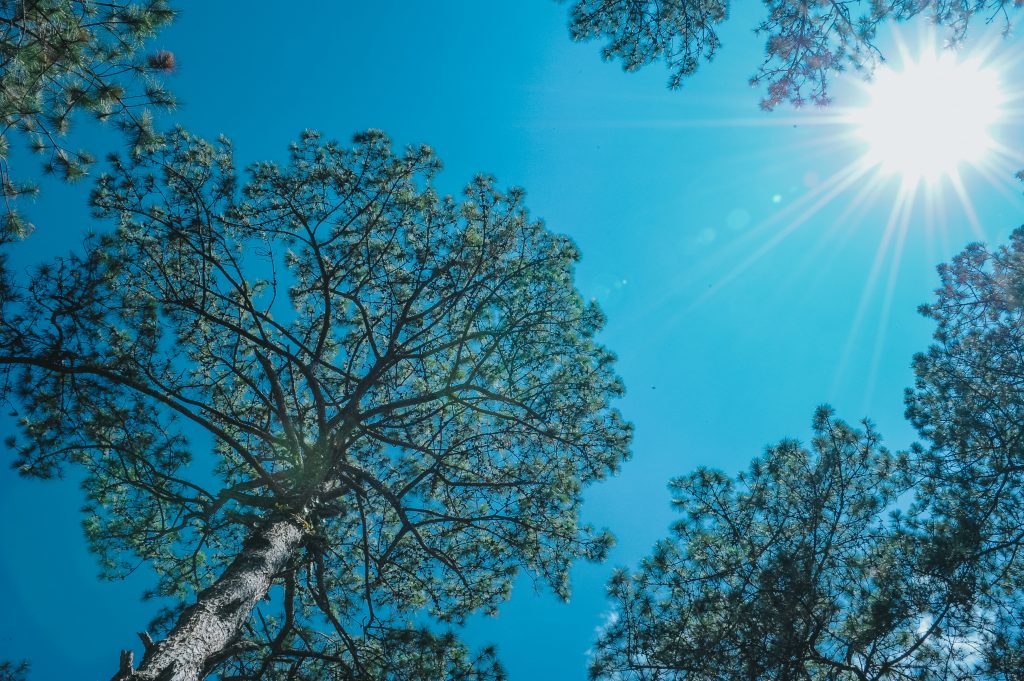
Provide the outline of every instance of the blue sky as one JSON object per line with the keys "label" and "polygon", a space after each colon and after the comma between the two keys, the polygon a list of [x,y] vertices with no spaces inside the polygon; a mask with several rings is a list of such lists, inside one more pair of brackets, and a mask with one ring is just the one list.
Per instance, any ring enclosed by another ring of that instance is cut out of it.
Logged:
{"label": "blue sky", "polygon": [[[981,234],[948,184],[938,187],[932,219],[920,200],[909,209],[903,238],[884,236],[899,188],[894,178],[867,192],[870,174],[831,193],[829,179],[846,170],[865,150],[819,112],[759,111],[760,92],[746,85],[762,56],[755,8],[739,8],[723,30],[723,50],[678,92],[666,91],[667,72],[657,64],[633,75],[600,60],[598,44],[572,44],[567,36],[567,6],[546,0],[290,3],[181,3],[182,17],[153,44],[174,51],[180,68],[168,81],[182,105],[168,118],[208,138],[223,133],[234,141],[240,163],[285,157],[288,143],[307,127],[342,141],[363,128],[382,128],[399,144],[428,143],[444,162],[441,189],[455,193],[477,172],[493,173],[502,186],[523,186],[531,213],[577,241],[583,253],[576,280],[584,295],[599,300],[609,319],[602,341],[616,352],[628,393],[619,406],[636,427],[633,459],[617,478],[587,491],[586,520],[611,528],[619,540],[607,563],[575,568],[572,601],[564,605],[523,578],[497,618],[474,617],[462,634],[473,644],[495,643],[512,680],[584,680],[588,647],[608,610],[603,587],[614,566],[635,564],[672,522],[666,482],[702,464],[737,471],[769,443],[787,436],[806,437],[814,406],[829,401],[849,421],[869,415],[893,448],[907,447],[915,435],[903,419],[902,389],[911,383],[910,356],[927,346],[932,327],[915,312],[938,282],[933,268],[973,240],[1003,241],[1024,215],[1014,163],[1003,163],[990,178],[965,168],[962,176]],[[0,473],[0,657],[31,658],[37,680],[110,677],[120,648],[135,645],[155,606],[138,600],[149,579],[141,572],[123,583],[100,583],[79,531],[81,496],[73,481],[22,481],[4,466]],[[40,231],[16,252],[15,266],[72,247],[84,229],[98,226],[83,205],[88,183],[69,188],[46,182],[40,201],[28,209]],[[852,80],[836,83],[838,105],[857,105],[865,96]],[[1021,127],[1008,124],[996,131],[1006,145],[1021,149]],[[102,145],[114,137],[83,125],[83,131]],[[997,48],[1007,55],[1020,49],[1012,37]],[[1005,82],[1021,82],[1020,68],[1001,74]]]}

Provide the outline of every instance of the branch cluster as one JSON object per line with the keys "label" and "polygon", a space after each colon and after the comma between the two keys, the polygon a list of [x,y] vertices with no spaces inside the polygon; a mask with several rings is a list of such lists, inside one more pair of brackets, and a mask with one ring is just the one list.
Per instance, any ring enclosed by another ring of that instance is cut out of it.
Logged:
{"label": "branch cluster", "polygon": [[143,55],[146,42],[176,15],[163,0],[99,2],[92,0],[5,0],[0,3],[0,188],[5,202],[6,222],[1,239],[16,238],[30,228],[15,210],[15,199],[23,195],[36,193],[36,186],[11,174],[8,159],[12,135],[27,140],[31,149],[43,158],[43,169],[71,182],[84,176],[95,159],[89,151],[71,149],[66,143],[76,111],[87,112],[101,121],[114,121],[137,147],[153,141],[151,122],[145,107],[173,107],[174,99],[163,87],[158,76],[175,69],[174,55],[166,50]]}
{"label": "branch cluster", "polygon": [[[922,14],[948,29],[951,44],[960,42],[972,17],[980,14],[988,23],[1002,16],[1009,31],[1009,10],[1018,5],[1007,0],[798,0],[763,0],[767,13],[754,31],[765,38],[765,58],[750,82],[766,89],[761,105],[768,110],[782,103],[827,105],[831,100],[829,88],[831,77],[849,67],[870,73],[883,56],[875,44],[878,28],[889,20],[904,21]],[[669,87],[678,89],[686,78],[695,73],[701,61],[710,61],[721,46],[719,27],[729,17],[730,5],[727,0],[577,0],[571,8],[570,31],[575,40],[601,39],[607,42],[601,53],[607,60],[618,59],[627,72],[660,60],[670,70]]]}

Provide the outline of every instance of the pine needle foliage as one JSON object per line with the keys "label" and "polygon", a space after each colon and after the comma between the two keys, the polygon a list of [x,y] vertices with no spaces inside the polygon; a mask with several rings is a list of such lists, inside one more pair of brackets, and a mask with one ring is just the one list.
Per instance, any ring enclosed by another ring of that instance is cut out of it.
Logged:
{"label": "pine needle foliage", "polygon": [[977,594],[990,622],[982,651],[987,678],[1017,678],[1024,664],[1024,563],[1020,555],[1024,545],[1024,308],[1024,229],[1018,229],[1005,246],[995,248],[973,243],[949,263],[939,267],[941,286],[936,292],[936,301],[920,309],[937,324],[933,345],[914,358],[915,387],[907,391],[907,414],[929,444],[917,455],[917,474],[922,481],[921,503],[928,512],[926,530],[934,537],[944,555],[957,557],[964,567],[963,588]]}
{"label": "pine needle foliage", "polygon": [[25,681],[29,668],[29,664],[23,661],[16,663],[8,661],[2,661],[0,664],[0,681]]}
{"label": "pine needle foliage", "polygon": [[594,678],[643,681],[734,679],[1005,681],[1019,678],[1024,664],[1024,409],[1024,227],[1002,248],[973,244],[938,271],[942,282],[934,301],[920,310],[937,323],[932,346],[914,358],[915,386],[906,392],[907,415],[924,440],[904,454],[892,455],[883,448],[870,426],[858,431],[836,420],[827,408],[817,414],[810,448],[785,440],[754,461],[749,471],[734,478],[704,469],[671,484],[682,519],[633,574],[619,572],[609,585],[615,613],[599,637],[590,671]]}
{"label": "pine needle foliage", "polygon": [[[921,15],[948,29],[950,44],[960,43],[973,17],[988,22],[1001,19],[1009,32],[1009,12],[1021,4],[1007,0],[983,0],[968,2],[953,0],[846,0],[835,3],[812,0],[764,0],[765,15],[754,31],[765,39],[765,58],[750,81],[752,85],[765,87],[761,106],[768,111],[781,103],[826,105],[831,102],[830,79],[850,67],[868,74],[883,57],[876,43],[878,28],[891,21],[905,21]],[[728,0],[574,0],[570,16],[570,31],[574,40],[605,40],[602,55],[607,60],[619,60],[626,71],[634,71],[653,62],[663,62],[670,71],[669,87],[675,89],[696,72],[701,62],[711,60],[722,46],[719,30],[729,16],[731,6]]]}
{"label": "pine needle foliage", "polygon": [[828,408],[820,409],[814,419],[814,437],[809,448],[788,439],[771,448],[735,478],[704,468],[672,482],[673,502],[683,516],[635,573],[619,572],[608,585],[615,614],[600,635],[590,669],[595,679],[682,680],[757,680],[911,678],[939,652],[929,641],[930,629],[921,626],[946,590],[940,582],[918,579],[913,570],[921,548],[898,514],[891,514],[908,483],[900,472],[899,457],[884,450],[869,423],[860,431],[836,419]]}
{"label": "pine needle foliage", "polygon": [[94,0],[0,0],[0,179],[6,211],[5,239],[17,238],[30,228],[14,207],[17,197],[36,194],[37,185],[23,178],[29,175],[23,170],[12,171],[9,160],[11,143],[24,142],[42,158],[43,169],[71,182],[84,177],[95,159],[88,150],[71,148],[68,138],[77,112],[84,112],[102,121],[109,120],[125,130],[133,144],[140,145],[152,140],[153,130],[147,107],[171,107],[175,101],[160,82],[160,76],[174,69],[173,53],[162,51],[144,55],[145,43],[174,18],[175,13],[164,0],[98,2]]}
{"label": "pine needle foliage", "polygon": [[[97,216],[117,221],[116,231],[91,238],[82,251],[36,269],[30,281],[6,289],[0,331],[4,395],[17,405],[22,433],[14,441],[17,469],[27,476],[53,477],[70,464],[84,468],[89,540],[108,577],[122,576],[143,560],[161,576],[154,594],[184,602],[216,593],[228,573],[255,569],[247,558],[267,548],[260,532],[279,524],[291,539],[251,613],[246,612],[231,645],[203,661],[203,674],[219,669],[226,678],[369,679],[484,679],[501,675],[490,651],[472,656],[452,638],[419,625],[460,623],[470,612],[495,612],[522,568],[567,598],[569,565],[574,558],[600,559],[611,537],[578,521],[582,488],[616,470],[628,452],[630,429],[609,402],[623,392],[610,353],[594,340],[604,317],[572,287],[577,247],[528,216],[520,189],[500,191],[489,176],[473,179],[461,200],[437,194],[432,181],[441,164],[426,146],[396,152],[382,133],[359,134],[349,149],[308,132],[292,147],[288,164],[258,163],[239,176],[227,140],[209,144],[179,129],[127,160],[115,158],[91,197]],[[170,649],[179,629],[196,611],[171,608],[156,625],[164,639],[147,651],[140,673]],[[196,452],[197,432],[213,443],[209,452]]]}

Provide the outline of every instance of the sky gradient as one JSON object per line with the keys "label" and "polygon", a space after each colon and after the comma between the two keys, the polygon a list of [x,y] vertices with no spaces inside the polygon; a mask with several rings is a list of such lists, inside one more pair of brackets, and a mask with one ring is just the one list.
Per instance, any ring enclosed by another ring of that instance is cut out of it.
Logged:
{"label": "sky gradient", "polygon": [[[966,168],[961,176],[970,211],[948,181],[900,210],[898,179],[875,181],[872,172],[855,178],[850,169],[865,149],[828,111],[759,110],[760,91],[747,86],[764,48],[752,31],[758,10],[739,8],[725,26],[721,54],[675,93],[664,88],[668,73],[658,64],[632,75],[600,59],[598,43],[574,44],[568,39],[566,5],[544,0],[501,2],[396,0],[388,3],[228,3],[183,2],[181,18],[153,42],[175,53],[179,68],[167,83],[180,99],[180,108],[161,118],[209,138],[223,133],[234,141],[239,168],[255,160],[285,159],[289,143],[308,127],[340,141],[365,128],[382,128],[398,145],[428,143],[445,164],[437,186],[455,194],[479,171],[496,175],[499,186],[522,186],[532,215],[577,241],[583,254],[576,283],[585,296],[599,301],[609,320],[600,339],[615,352],[628,395],[618,405],[636,429],[632,458],[619,477],[586,491],[585,520],[612,529],[619,541],[605,564],[576,566],[571,603],[564,604],[523,577],[497,618],[474,617],[461,634],[474,645],[494,643],[512,681],[584,681],[588,649],[608,610],[603,589],[613,567],[636,564],[673,521],[666,482],[701,465],[738,471],[770,441],[807,436],[814,407],[827,401],[847,421],[869,416],[894,450],[911,445],[915,434],[903,418],[902,389],[911,384],[910,357],[928,345],[932,325],[915,311],[937,285],[934,267],[977,239],[1000,243],[1024,220],[1024,199],[1013,175],[1024,163],[1004,158],[988,175]],[[33,681],[110,678],[120,649],[134,645],[156,607],[138,599],[151,582],[143,569],[124,582],[100,583],[79,528],[82,497],[74,481],[20,480],[5,464],[0,471],[0,658],[31,659]],[[110,228],[90,217],[85,204],[89,180],[70,188],[47,180],[38,203],[25,208],[39,229],[12,257],[15,268],[73,247],[87,228]],[[1011,37],[997,46],[1004,83],[1024,82],[1019,42]],[[1002,145],[1019,150],[1024,142],[1019,115],[995,130]],[[836,109],[864,101],[853,77],[835,83]],[[82,133],[108,148],[117,138],[83,122]],[[918,28],[910,24],[901,33],[914,45]],[[966,48],[983,42],[975,31]]]}

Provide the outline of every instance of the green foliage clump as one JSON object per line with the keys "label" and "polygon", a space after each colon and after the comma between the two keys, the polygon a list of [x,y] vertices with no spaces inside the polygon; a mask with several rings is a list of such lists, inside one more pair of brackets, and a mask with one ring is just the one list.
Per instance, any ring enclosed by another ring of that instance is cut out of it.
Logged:
{"label": "green foliage clump", "polygon": [[0,661],[0,681],[25,681],[27,678],[27,673],[30,665],[24,661],[18,663],[14,663],[9,661]]}
{"label": "green foliage clump", "polygon": [[659,680],[674,679],[875,679],[998,680],[1018,678],[1024,661],[1024,561],[1024,334],[1024,231],[1020,229],[1003,248],[973,244],[939,271],[942,283],[935,302],[920,309],[937,323],[932,347],[914,357],[915,385],[906,392],[907,414],[925,442],[896,457],[883,449],[870,427],[858,432],[821,410],[814,421],[815,437],[809,450],[789,441],[772,448],[736,479],[705,469],[672,483],[678,508],[686,515],[634,574],[618,573],[609,586],[616,613],[599,638],[591,669],[594,678]]}
{"label": "green foliage clump", "polygon": [[925,548],[897,509],[910,483],[903,458],[884,450],[869,423],[860,431],[838,420],[824,407],[815,416],[810,448],[788,440],[771,447],[736,479],[706,468],[672,482],[675,504],[684,517],[674,525],[672,537],[659,543],[634,574],[619,572],[608,586],[616,613],[601,633],[590,669],[593,678],[662,680],[673,679],[810,679],[917,678],[918,669],[964,664],[937,632],[942,612],[951,585],[936,576],[923,576],[914,570]]}
{"label": "green foliage clump", "polygon": [[[767,86],[761,107],[771,109],[784,101],[799,106],[809,102],[820,105],[830,103],[829,78],[849,67],[868,73],[883,56],[875,44],[878,28],[889,20],[904,21],[922,14],[950,29],[950,42],[960,42],[972,17],[979,14],[987,21],[1020,5],[1006,0],[984,0],[980,2],[884,0],[846,0],[842,2],[793,2],[789,0],[763,0],[767,13],[754,32],[765,37],[765,57],[750,84]],[[619,59],[628,72],[662,60],[670,70],[669,87],[676,88],[696,71],[701,61],[710,61],[722,46],[718,28],[730,15],[729,0],[575,0],[571,10],[570,31],[575,40],[600,39],[607,41],[602,53],[605,59]]]}
{"label": "green foliage clump", "polygon": [[974,243],[938,271],[942,282],[934,302],[920,309],[937,323],[933,345],[914,358],[915,386],[906,392],[907,415],[930,445],[917,453],[915,474],[921,481],[920,503],[926,513],[924,527],[933,540],[946,571],[957,570],[964,591],[973,592],[989,622],[984,655],[986,673],[995,678],[1011,678],[1020,671],[1024,653],[1022,602],[1024,598],[1024,565],[1019,557],[1024,544],[1024,296],[1024,229],[1015,231],[1008,244],[995,249]]}
{"label": "green foliage clump", "polygon": [[88,150],[69,148],[67,141],[76,111],[87,112],[102,121],[110,120],[126,131],[135,145],[145,144],[154,138],[147,106],[172,107],[174,100],[160,83],[159,76],[175,69],[174,54],[165,50],[144,55],[145,42],[176,15],[164,0],[98,2],[94,0],[1,0],[0,5],[0,183],[6,206],[8,239],[27,228],[13,206],[18,196],[35,194],[37,187],[11,171],[8,160],[12,135],[27,141],[31,149],[42,157],[44,170],[71,182],[84,176],[95,159]]}

